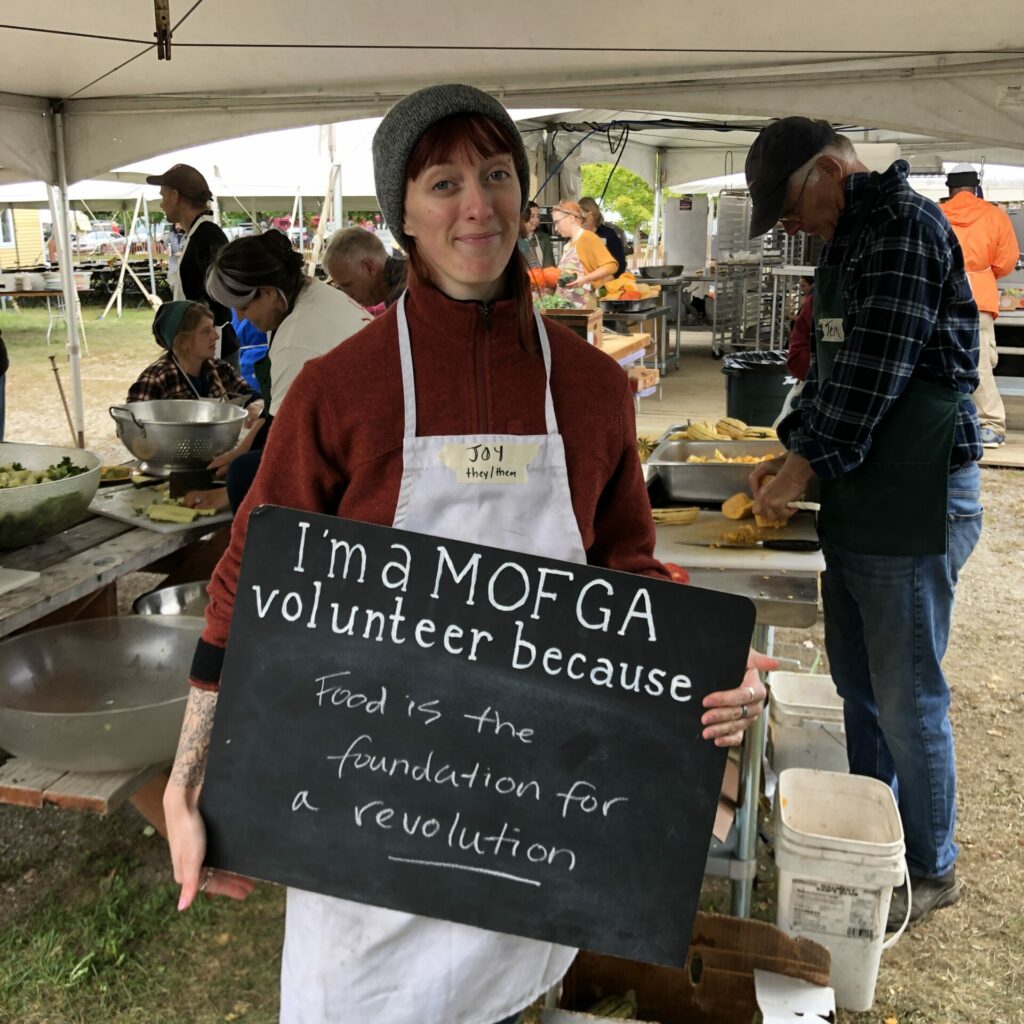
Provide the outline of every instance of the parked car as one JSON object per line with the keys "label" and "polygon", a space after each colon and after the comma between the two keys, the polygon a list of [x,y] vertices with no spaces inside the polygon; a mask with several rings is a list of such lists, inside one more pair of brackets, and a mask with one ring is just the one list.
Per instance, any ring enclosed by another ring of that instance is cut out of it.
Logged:
{"label": "parked car", "polygon": [[250,221],[234,225],[224,227],[225,234],[229,240],[233,240],[242,237],[259,233],[257,227]]}
{"label": "parked car", "polygon": [[99,255],[124,252],[125,242],[124,237],[105,230],[92,230],[83,234],[73,236],[73,244],[75,252]]}

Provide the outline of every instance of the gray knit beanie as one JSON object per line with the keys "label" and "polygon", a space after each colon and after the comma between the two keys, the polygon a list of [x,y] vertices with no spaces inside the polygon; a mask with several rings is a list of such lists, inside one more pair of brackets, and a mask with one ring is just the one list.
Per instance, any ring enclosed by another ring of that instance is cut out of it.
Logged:
{"label": "gray knit beanie", "polygon": [[514,157],[518,172],[524,210],[529,198],[529,174],[525,149],[515,124],[505,109],[498,101],[475,87],[457,84],[444,84],[425,88],[403,98],[388,111],[375,133],[372,146],[376,194],[385,220],[397,242],[405,249],[410,242],[403,229],[407,163],[412,151],[423,134],[434,124],[450,116],[473,113],[484,115],[505,128],[516,142]]}

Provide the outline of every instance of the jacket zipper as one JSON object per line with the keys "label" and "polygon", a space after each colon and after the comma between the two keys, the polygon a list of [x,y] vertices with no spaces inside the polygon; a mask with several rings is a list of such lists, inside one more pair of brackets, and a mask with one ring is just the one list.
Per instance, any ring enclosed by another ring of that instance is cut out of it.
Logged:
{"label": "jacket zipper", "polygon": [[477,426],[477,433],[490,433],[487,399],[486,376],[486,347],[488,340],[488,336],[492,329],[492,303],[486,302],[480,302],[479,309],[483,322],[484,334],[482,339],[475,347],[474,355],[476,380],[477,410],[478,419]]}

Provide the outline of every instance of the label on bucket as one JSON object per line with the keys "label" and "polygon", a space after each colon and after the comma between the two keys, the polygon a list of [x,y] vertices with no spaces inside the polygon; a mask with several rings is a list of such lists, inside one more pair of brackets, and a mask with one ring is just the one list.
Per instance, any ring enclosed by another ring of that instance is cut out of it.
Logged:
{"label": "label on bucket", "polygon": [[837,883],[799,879],[792,883],[790,905],[790,920],[793,928],[800,931],[850,938],[872,940],[878,937],[880,890],[865,889]]}

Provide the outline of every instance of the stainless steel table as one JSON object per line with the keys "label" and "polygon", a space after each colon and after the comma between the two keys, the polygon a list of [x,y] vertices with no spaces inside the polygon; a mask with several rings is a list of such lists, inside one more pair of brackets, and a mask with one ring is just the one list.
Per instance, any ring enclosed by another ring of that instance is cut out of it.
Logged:
{"label": "stainless steel table", "polygon": [[[789,566],[806,563],[807,569],[777,568],[773,563],[773,556],[765,552],[763,565],[727,568],[730,560],[743,560],[743,554],[730,549],[721,549],[712,556],[709,549],[693,548],[694,559],[706,563],[702,568],[688,568],[692,586],[748,597],[754,602],[757,617],[751,646],[764,653],[772,654],[775,627],[808,627],[816,622],[818,602],[818,573],[824,564],[820,552],[778,553]],[[706,868],[706,874],[728,877],[731,881],[731,913],[736,916],[750,916],[753,882],[757,871],[758,806],[767,731],[767,716],[765,712],[747,732],[741,749],[740,784],[735,820],[726,841],[712,840]],[[686,552],[671,541],[673,527],[658,527],[655,557],[686,566]],[[724,563],[722,568],[708,566],[709,558],[718,558]]]}
{"label": "stainless steel table", "polygon": [[666,373],[668,355],[667,320],[672,308],[666,304],[657,307],[637,312],[617,312],[602,308],[604,322],[608,323],[633,325],[652,322],[654,326],[653,336],[654,340],[656,365],[660,373]]}
{"label": "stainless steel table", "polygon": [[[680,357],[680,333],[682,329],[683,304],[682,295],[687,286],[706,282],[710,284],[712,280],[700,273],[690,273],[669,278],[653,279],[643,279],[644,283],[652,285],[659,285],[663,292],[663,298],[667,297],[670,309],[674,309],[674,314],[672,318],[674,324],[675,336],[673,340],[671,357],[673,362],[673,368],[678,369]],[[666,364],[669,357],[666,351]],[[666,350],[668,346],[668,339],[666,339]]]}

